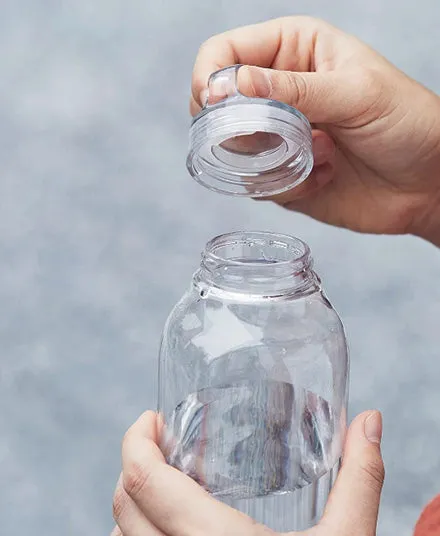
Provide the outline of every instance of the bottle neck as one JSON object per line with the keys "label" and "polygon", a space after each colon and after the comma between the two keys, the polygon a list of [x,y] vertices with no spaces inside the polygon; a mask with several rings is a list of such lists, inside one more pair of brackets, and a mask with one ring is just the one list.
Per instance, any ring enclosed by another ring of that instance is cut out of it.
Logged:
{"label": "bottle neck", "polygon": [[297,295],[306,294],[319,289],[320,281],[312,269],[312,259],[309,247],[299,239],[284,235],[266,232],[238,232],[220,236],[208,243],[202,257],[200,268],[195,274],[194,281],[201,292],[210,288],[214,288],[235,293],[273,297],[296,294]]}

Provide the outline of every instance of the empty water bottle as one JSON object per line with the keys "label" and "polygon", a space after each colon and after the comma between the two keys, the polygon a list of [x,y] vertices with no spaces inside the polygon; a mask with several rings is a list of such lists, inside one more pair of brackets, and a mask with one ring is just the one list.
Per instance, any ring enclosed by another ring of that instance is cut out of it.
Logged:
{"label": "empty water bottle", "polygon": [[159,388],[159,407],[164,423],[161,446],[168,462],[191,477],[218,499],[240,510],[277,531],[302,530],[314,525],[321,516],[330,490],[338,471],[346,425],[348,359],[345,335],[340,319],[323,292],[319,278],[313,270],[311,254],[307,245],[297,238],[264,232],[238,232],[215,238],[206,246],[199,269],[194,275],[190,287],[172,311],[164,329],[160,353]]}

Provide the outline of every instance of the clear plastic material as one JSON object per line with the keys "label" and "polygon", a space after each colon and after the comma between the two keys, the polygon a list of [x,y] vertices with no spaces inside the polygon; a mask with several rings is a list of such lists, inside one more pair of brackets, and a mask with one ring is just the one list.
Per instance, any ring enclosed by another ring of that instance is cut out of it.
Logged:
{"label": "clear plastic material", "polygon": [[225,194],[258,198],[272,196],[286,191],[296,186],[305,180],[313,167],[312,136],[309,122],[299,111],[278,101],[260,98],[249,98],[238,92],[237,79],[240,64],[217,71],[209,79],[207,100],[202,110],[194,119],[190,131],[190,146],[187,161],[187,167],[191,175],[200,183],[210,189]]}
{"label": "clear plastic material", "polygon": [[164,421],[161,447],[169,463],[189,475],[216,497],[277,531],[302,530],[314,525],[320,517],[337,473],[345,433],[348,372],[348,356],[344,332],[340,319],[323,293],[319,279],[312,269],[312,260],[308,246],[296,238],[263,232],[238,232],[216,238],[207,245],[199,270],[195,273],[190,287],[169,316],[163,334],[159,363],[159,409]]}

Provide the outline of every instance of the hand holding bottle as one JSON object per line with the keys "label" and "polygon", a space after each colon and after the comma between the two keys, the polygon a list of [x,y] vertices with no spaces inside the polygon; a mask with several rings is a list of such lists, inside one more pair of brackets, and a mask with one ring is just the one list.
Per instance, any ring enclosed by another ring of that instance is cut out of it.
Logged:
{"label": "hand holding bottle", "polygon": [[363,43],[322,21],[306,17],[289,17],[234,30],[211,38],[201,47],[194,69],[192,88],[191,111],[197,114],[205,97],[208,78],[212,72],[229,65],[239,63],[254,66],[239,69],[239,89],[244,95],[270,98],[284,102],[302,111],[314,125],[314,147],[315,167],[310,177],[298,187],[273,199],[287,208],[305,213],[321,221],[363,232],[398,234],[412,233],[440,245],[440,98],[408,77]]}
{"label": "hand holding bottle", "polygon": [[[130,428],[124,439],[122,450],[122,473],[115,492],[113,509],[117,526],[111,536],[204,536],[261,536],[275,534],[267,528],[257,524],[247,516],[215,500],[189,477],[167,465],[158,446],[159,422],[155,413],[147,412]],[[384,475],[383,464],[380,452],[380,442],[382,430],[381,415],[377,412],[366,412],[355,418],[348,432],[342,468],[330,496],[324,516],[317,526],[301,534],[319,536],[375,536],[380,497]]]}

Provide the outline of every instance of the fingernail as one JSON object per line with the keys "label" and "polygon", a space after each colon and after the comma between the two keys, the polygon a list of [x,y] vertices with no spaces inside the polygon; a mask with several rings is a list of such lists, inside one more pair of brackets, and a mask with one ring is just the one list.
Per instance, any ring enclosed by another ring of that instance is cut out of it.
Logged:
{"label": "fingernail", "polygon": [[323,135],[319,135],[313,138],[313,152],[315,163],[319,165],[328,160],[335,151],[335,147],[333,141],[327,136]]}
{"label": "fingernail", "polygon": [[202,107],[206,105],[208,97],[208,89],[206,88],[200,92],[200,102]]}
{"label": "fingernail", "polygon": [[315,180],[318,187],[321,188],[326,185],[332,180],[334,173],[334,167],[328,163],[325,163],[314,168],[313,176]]}
{"label": "fingernail", "polygon": [[265,98],[271,98],[273,88],[270,74],[270,70],[256,67],[252,67],[244,66],[238,72],[238,82],[239,90],[247,96]]}
{"label": "fingernail", "polygon": [[380,444],[382,437],[382,417],[380,412],[375,411],[366,418],[364,425],[364,430],[366,438],[372,443]]}

